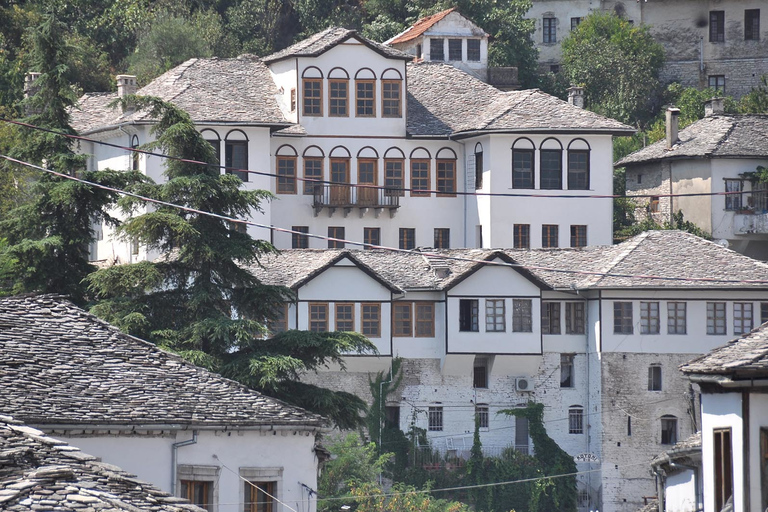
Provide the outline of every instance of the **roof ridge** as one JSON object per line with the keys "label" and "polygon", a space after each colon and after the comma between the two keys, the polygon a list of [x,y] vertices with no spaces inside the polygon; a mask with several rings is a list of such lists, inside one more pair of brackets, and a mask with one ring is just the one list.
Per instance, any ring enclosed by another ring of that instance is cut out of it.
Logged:
{"label": "roof ridge", "polygon": [[[625,259],[640,246],[641,242],[645,241],[650,235],[651,231],[646,231],[635,236],[634,238],[623,243],[628,243],[628,247],[622,251],[605,267],[598,271],[600,275],[588,278],[584,282],[585,286],[596,286],[601,280],[605,278],[604,274],[608,274]],[[589,283],[590,279],[594,279],[592,283]]]}

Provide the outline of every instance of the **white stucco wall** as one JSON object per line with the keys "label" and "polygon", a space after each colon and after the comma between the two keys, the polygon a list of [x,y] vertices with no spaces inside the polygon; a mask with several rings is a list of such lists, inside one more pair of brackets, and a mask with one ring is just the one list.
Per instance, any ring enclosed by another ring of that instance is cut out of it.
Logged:
{"label": "white stucco wall", "polygon": [[714,463],[714,439],[713,430],[721,428],[731,428],[731,435],[733,463],[734,512],[745,512],[744,503],[744,496],[745,492],[743,474],[744,461],[743,442],[742,399],[740,391],[720,394],[703,393],[701,397],[702,423],[702,453],[703,467],[704,511],[715,511],[715,499],[714,490],[715,486]]}
{"label": "white stucco wall", "polygon": [[666,477],[665,488],[665,512],[696,512],[698,505],[696,501],[697,491],[696,484],[695,471],[686,469],[670,474]]}

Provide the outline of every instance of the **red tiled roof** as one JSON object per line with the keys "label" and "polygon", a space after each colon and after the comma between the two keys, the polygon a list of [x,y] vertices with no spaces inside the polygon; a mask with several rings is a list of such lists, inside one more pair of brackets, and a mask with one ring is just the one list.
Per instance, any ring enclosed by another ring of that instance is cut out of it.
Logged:
{"label": "red tiled roof", "polygon": [[421,35],[430,28],[449,14],[457,9],[455,7],[420,19],[404,32],[388,43],[389,45],[407,42]]}

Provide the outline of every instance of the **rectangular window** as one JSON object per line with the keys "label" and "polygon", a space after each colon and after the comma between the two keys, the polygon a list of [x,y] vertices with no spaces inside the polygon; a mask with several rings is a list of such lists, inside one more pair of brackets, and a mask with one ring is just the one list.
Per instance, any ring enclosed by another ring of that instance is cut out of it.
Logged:
{"label": "rectangular window", "polygon": [[662,391],[662,369],[660,365],[651,365],[648,369],[648,391]]}
{"label": "rectangular window", "polygon": [[534,150],[519,150],[513,150],[512,188],[517,189],[534,189]]}
{"label": "rectangular window", "polygon": [[432,406],[428,408],[428,431],[443,431],[443,407],[439,406]]}
{"label": "rectangular window", "polygon": [[248,163],[248,141],[225,141],[225,160],[226,172],[234,175],[238,177],[244,182],[249,182]]}
{"label": "rectangular window", "polygon": [[382,117],[389,117],[398,118],[402,117],[402,81],[398,80],[382,80]]}
{"label": "rectangular window", "polygon": [[762,324],[768,322],[768,302],[762,302],[760,303],[761,313],[761,318],[760,323]]}
{"label": "rectangular window", "polygon": [[369,338],[379,338],[381,335],[381,305],[378,303],[361,303],[361,333]]}
{"label": "rectangular window", "polygon": [[328,332],[328,303],[309,303],[309,330],[312,332]]}
{"label": "rectangular window", "polygon": [[581,248],[587,246],[587,225],[571,225],[570,228],[571,235],[570,239],[572,248]]}
{"label": "rectangular window", "polygon": [[744,26],[744,40],[760,40],[760,9],[745,9]]}
{"label": "rectangular window", "polygon": [[686,319],[687,313],[686,302],[667,302],[668,324],[668,334],[686,334],[686,325],[687,321]]}
{"label": "rectangular window", "polygon": [[489,429],[489,407],[486,405],[481,405],[477,404],[475,411],[475,415],[478,426],[478,428],[483,429]]}
{"label": "rectangular window", "polygon": [[710,11],[709,15],[709,42],[724,42],[725,34],[725,15],[724,11]]}
{"label": "rectangular window", "polygon": [[568,153],[568,189],[573,190],[589,190],[589,151],[581,150],[570,150]]}
{"label": "rectangular window", "polygon": [[276,496],[276,482],[245,482],[245,495],[247,498],[245,506],[245,512],[275,512],[276,508],[274,496]]}
{"label": "rectangular window", "polygon": [[614,334],[633,334],[633,325],[632,302],[620,302],[616,301],[614,304]]}
{"label": "rectangular window", "polygon": [[476,299],[460,299],[459,304],[459,330],[463,332],[479,332],[479,301]]}
{"label": "rectangular window", "polygon": [[726,320],[726,302],[707,302],[707,334],[712,335],[723,335],[727,333]]}
{"label": "rectangular window", "polygon": [[303,116],[322,116],[322,79],[303,79]]}
{"label": "rectangular window", "polygon": [[514,248],[519,249],[530,249],[530,224],[515,224],[513,227],[514,233],[513,240]]}
{"label": "rectangular window", "polygon": [[290,109],[291,113],[296,111],[297,102],[297,98],[296,89],[291,87],[290,92]]}
{"label": "rectangular window", "polygon": [[708,80],[708,84],[709,88],[721,93],[725,94],[725,75],[709,75]]}
{"label": "rectangular window", "polygon": [[532,332],[532,300],[528,299],[513,299],[512,324],[512,332]]}
{"label": "rectangular window", "polygon": [[743,183],[741,180],[728,179],[724,180],[726,196],[725,197],[725,210],[738,210],[742,208],[742,197]]}
{"label": "rectangular window", "polygon": [[404,196],[404,181],[403,168],[404,162],[400,159],[384,159],[385,171],[385,196]]}
{"label": "rectangular window", "polygon": [[484,167],[483,162],[483,151],[477,151],[474,153],[475,175],[475,189],[479,190],[483,188],[483,171]]}
{"label": "rectangular window", "polygon": [[480,62],[480,49],[481,43],[479,39],[467,39],[467,60],[471,62]]}
{"label": "rectangular window", "polygon": [[540,150],[540,188],[543,189],[557,190],[562,189],[562,150]]}
{"label": "rectangular window", "polygon": [[375,80],[356,80],[356,117],[375,117]]}
{"label": "rectangular window", "polygon": [[333,248],[343,249],[345,246],[345,242],[341,241],[345,239],[345,227],[328,227],[328,248],[335,249]]}
{"label": "rectangular window", "polygon": [[277,194],[296,194],[296,157],[277,156]]}
{"label": "rectangular window", "polygon": [[557,41],[556,32],[557,18],[543,18],[543,43],[556,43]]}
{"label": "rectangular window", "polygon": [[304,157],[303,160],[305,181],[303,190],[305,195],[314,195],[316,191],[321,194],[322,190],[323,170],[323,157]]}
{"label": "rectangular window", "polygon": [[349,114],[348,106],[349,94],[349,82],[345,79],[328,80],[329,90],[329,116],[336,117],[347,117]]}
{"label": "rectangular window", "polygon": [[677,443],[677,418],[673,416],[662,416],[661,421],[661,444],[673,445]]}
{"label": "rectangular window", "polygon": [[292,249],[305,249],[309,247],[309,238],[306,234],[310,232],[308,226],[292,226],[292,231],[295,231],[292,234]]}
{"label": "rectangular window", "polygon": [[716,429],[713,431],[714,443],[714,470],[715,502],[715,510],[722,510],[733,494],[733,468],[732,439],[731,428],[725,429]]}
{"label": "rectangular window", "polygon": [[455,196],[456,190],[456,160],[446,160],[438,159],[436,162],[436,174],[437,196]]}
{"label": "rectangular window", "polygon": [[449,57],[449,61],[462,61],[462,39],[448,39]]}
{"label": "rectangular window", "polygon": [[[221,165],[221,154],[220,156],[221,145],[220,140],[216,139],[206,139],[206,141],[213,147],[215,155],[215,163],[217,167]],[[137,166],[139,163],[140,153],[134,153],[133,158],[133,170],[140,170]]]}
{"label": "rectangular window", "polygon": [[644,302],[640,301],[640,308],[641,319],[640,328],[640,334],[660,334],[660,325],[659,302]]}
{"label": "rectangular window", "polygon": [[277,334],[288,330],[288,304],[283,304],[277,308],[277,311],[274,318],[269,322],[269,330],[272,335]]}
{"label": "rectangular window", "polygon": [[571,17],[571,31],[572,31],[576,30],[578,26],[581,22],[582,18],[580,17]]}
{"label": "rectangular window", "polygon": [[542,334],[561,334],[560,319],[560,302],[542,302],[541,317],[541,328]]}
{"label": "rectangular window", "polygon": [[569,434],[584,434],[583,423],[583,407],[570,407],[569,410]]}
{"label": "rectangular window", "polygon": [[542,225],[542,248],[557,248],[559,245],[559,229],[557,225]]}
{"label": "rectangular window", "polygon": [[434,228],[434,248],[439,249],[446,249],[450,248],[450,228]]}
{"label": "rectangular window", "polygon": [[649,211],[652,213],[658,213],[660,210],[660,200],[659,196],[651,196],[650,198],[649,207]]}
{"label": "rectangular window", "polygon": [[354,321],[354,304],[350,303],[335,303],[335,323],[334,330],[337,331],[353,332],[355,330]]}
{"label": "rectangular window", "polygon": [[574,388],[574,354],[561,354],[560,363],[560,388]]}
{"label": "rectangular window", "polygon": [[400,428],[400,406],[385,406],[385,428]]}
{"label": "rectangular window", "polygon": [[441,38],[430,38],[430,61],[444,61],[444,40]]}
{"label": "rectangular window", "polygon": [[411,250],[415,248],[415,228],[399,228],[399,248],[402,249]]}
{"label": "rectangular window", "polygon": [[414,302],[415,316],[415,337],[434,337],[435,323],[435,306],[433,302]]}
{"label": "rectangular window", "polygon": [[733,309],[734,335],[739,335],[747,333],[751,331],[753,327],[753,307],[752,303],[741,303],[737,302],[733,304]]}
{"label": "rectangular window", "polygon": [[566,302],[565,306],[566,324],[566,334],[585,334],[585,317],[584,302]]}
{"label": "rectangular window", "polygon": [[413,337],[412,304],[413,303],[407,302],[405,303],[393,303],[393,336],[398,337]]}
{"label": "rectangular window", "polygon": [[485,299],[485,312],[486,332],[505,332],[506,328],[505,305],[505,299]]}
{"label": "rectangular window", "polygon": [[380,228],[376,227],[365,227],[364,230],[364,247],[366,249],[371,249],[371,246],[380,246]]}
{"label": "rectangular window", "polygon": [[415,197],[419,196],[430,196],[430,161],[427,159],[411,159],[411,196]]}
{"label": "rectangular window", "polygon": [[484,358],[476,357],[474,362],[473,369],[473,388],[488,388],[488,359]]}
{"label": "rectangular window", "polygon": [[180,497],[186,499],[192,503],[208,511],[213,511],[213,491],[212,493],[213,482],[209,481],[195,481],[182,479],[180,482]]}
{"label": "rectangular window", "polygon": [[351,188],[348,184],[350,183],[349,160],[342,158],[330,158],[330,173],[329,196],[330,206],[346,206],[351,204]]}
{"label": "rectangular window", "polygon": [[517,416],[515,418],[515,451],[528,455],[529,451],[529,425],[528,418]]}

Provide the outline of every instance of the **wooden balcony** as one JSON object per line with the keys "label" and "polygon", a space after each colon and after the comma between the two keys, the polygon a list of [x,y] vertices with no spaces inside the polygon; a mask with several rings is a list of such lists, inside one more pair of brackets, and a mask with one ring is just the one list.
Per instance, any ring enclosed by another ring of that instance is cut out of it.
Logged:
{"label": "wooden balcony", "polygon": [[400,205],[400,198],[403,194],[402,190],[378,188],[369,186],[324,184],[315,184],[314,189],[314,195],[313,206],[316,217],[325,207],[330,217],[338,209],[343,210],[345,218],[353,209],[358,209],[361,218],[369,209],[373,208],[377,219],[382,210],[388,210],[392,219]]}

